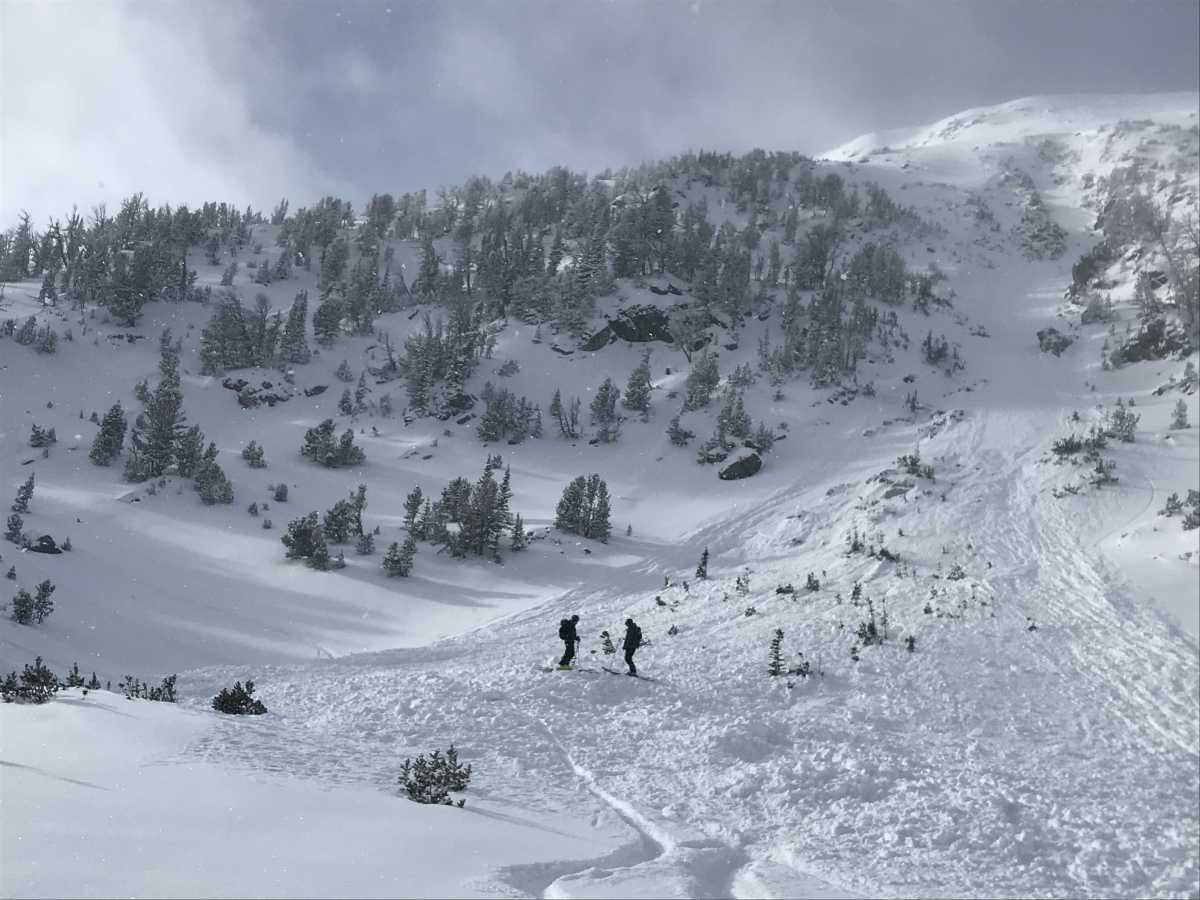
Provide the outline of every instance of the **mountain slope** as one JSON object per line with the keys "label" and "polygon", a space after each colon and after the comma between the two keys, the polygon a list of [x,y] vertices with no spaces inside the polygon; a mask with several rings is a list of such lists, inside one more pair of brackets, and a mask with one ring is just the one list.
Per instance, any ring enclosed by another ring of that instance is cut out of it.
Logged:
{"label": "mountain slope", "polygon": [[[4,340],[1,476],[12,490],[37,473],[27,528],[72,538],[73,550],[55,557],[2,548],[22,587],[54,579],[56,612],[40,627],[0,622],[0,658],[6,671],[41,654],[57,669],[155,678],[180,670],[181,709],[131,714],[168,717],[176,734],[145,767],[170,762],[178,805],[202,797],[214,770],[262,781],[289,799],[249,799],[242,814],[267,829],[272,805],[298,802],[317,784],[338,792],[392,791],[402,759],[453,743],[475,770],[467,805],[496,822],[477,836],[488,871],[458,869],[455,849],[432,856],[439,876],[415,889],[545,896],[1036,896],[1193,895],[1200,887],[1200,545],[1178,516],[1159,516],[1168,496],[1196,490],[1200,460],[1194,343],[1119,365],[1158,315],[1170,335],[1189,336],[1173,248],[1116,228],[1130,189],[1181,224],[1197,205],[1197,95],[1139,98],[1035,98],[966,113],[902,135],[867,136],[830,153],[809,174],[861,198],[858,210],[801,203],[802,160],[749,199],[734,175],[757,166],[690,158],[592,180],[619,211],[666,191],[681,210],[704,199],[712,224],[766,257],[798,207],[792,279],[827,224],[839,228],[831,273],[850,290],[866,246],[893,248],[909,273],[899,302],[869,296],[843,313],[877,317],[847,348],[853,366],[826,378],[821,345],[789,369],[787,335],[821,334],[823,290],[794,291],[759,275],[745,309],[713,309],[703,327],[728,393],[777,438],[754,477],[728,482],[695,460],[725,401],[680,409],[702,354],[688,345],[592,338],[637,307],[665,310],[673,328],[703,301],[703,277],[620,277],[582,329],[528,306],[486,326],[493,343],[464,388],[479,399],[488,380],[548,408],[553,389],[584,399],[584,436],[565,441],[547,414],[541,439],[483,445],[476,432],[484,404],[449,418],[383,415],[382,392],[404,407],[404,382],[370,378],[366,409],[339,415],[340,360],[356,375],[386,359],[381,334],[341,336],[283,387],[271,370],[229,373],[292,393],[285,402],[248,409],[200,365],[199,338],[212,306],[151,303],[132,343],[89,315],[51,357]],[[84,458],[97,427],[79,419],[156,380],[156,334],[167,325],[181,338],[184,408],[217,445],[238,499],[232,507],[202,506],[182,477],[134,487]],[[378,563],[384,546],[403,539],[404,496],[418,483],[433,498],[456,476],[477,479],[490,452],[512,468],[513,503],[533,535],[528,551],[502,553],[503,565],[420,546],[411,578],[387,579]],[[46,821],[38,805],[44,783],[16,765],[77,779],[91,756],[40,760],[37,735],[65,735],[113,704],[90,697],[40,708],[1,706],[6,739],[4,879],[18,890],[76,892],[78,869],[47,875],[64,839],[40,831],[38,849],[15,851],[9,822]],[[278,538],[288,520],[346,497],[367,483],[366,527],[381,526],[375,556],[346,555],[347,568],[319,573],[286,561]],[[622,386],[649,346],[652,414],[627,418],[615,443],[592,443],[586,406],[606,376]],[[608,480],[614,536],[600,544],[551,528],[563,487],[591,471]],[[305,431],[329,415],[354,430],[368,460],[349,470],[324,470],[298,454]],[[612,676],[601,637],[632,615],[651,641],[636,657],[646,680]],[[212,694],[246,677],[255,681],[271,715],[251,723],[206,712]],[[449,306],[418,295],[376,321],[396,346]],[[1117,410],[1140,417],[1131,443],[1112,436],[1093,456],[1055,452],[1056,441],[1112,428]],[[363,813],[364,830],[445,827],[399,800]],[[316,275],[303,271],[260,289],[241,274],[233,285],[286,309],[299,286],[317,295]],[[581,670],[544,673],[560,652],[557,621],[580,614]],[[290,892],[246,877],[255,860],[243,857],[209,892]],[[149,792],[137,801],[140,827],[190,835]],[[4,317],[36,312],[37,284],[6,284]],[[390,238],[390,259],[414,281],[423,256],[416,242]],[[496,186],[488,201],[517,208],[534,190],[516,178]],[[558,823],[538,854],[525,845],[531,810]],[[359,894],[395,871],[372,861],[346,877]],[[47,458],[27,445],[33,423],[60,433]],[[266,470],[245,468],[236,455],[253,438],[266,448]],[[769,645],[780,630],[784,668],[809,672],[768,676]],[[1103,239],[1112,253],[1088,276],[1075,265]],[[275,846],[272,866],[303,871],[312,860]],[[675,413],[697,436],[681,449],[664,432]],[[1040,349],[1038,333],[1052,327],[1071,342],[1056,354]],[[56,821],[86,807],[68,791],[55,799]],[[563,263],[573,278],[585,262],[582,243]],[[1100,462],[1115,463],[1115,481],[1097,485]],[[314,826],[340,855],[346,838]],[[283,505],[267,489],[282,480],[291,490]],[[1180,401],[1193,427],[1170,427]],[[105,731],[106,752],[121,752],[121,735]],[[399,844],[402,869],[423,849]],[[214,288],[221,271],[192,260]],[[267,246],[281,226],[255,226]],[[434,246],[454,259],[450,233]],[[694,574],[707,547],[708,577]]]}

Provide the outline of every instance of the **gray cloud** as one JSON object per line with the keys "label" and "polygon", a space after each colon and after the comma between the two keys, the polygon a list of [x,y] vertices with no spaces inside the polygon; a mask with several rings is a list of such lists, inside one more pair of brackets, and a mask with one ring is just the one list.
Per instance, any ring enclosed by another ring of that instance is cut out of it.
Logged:
{"label": "gray cloud", "polygon": [[755,146],[818,153],[866,131],[924,124],[969,107],[1045,93],[1195,90],[1200,73],[1199,8],[1194,2],[964,3],[933,2],[695,3],[378,2],[89,4],[31,4],[9,0],[3,6],[3,167],[0,171],[0,212],[8,222],[20,205],[42,215],[143,189],[157,203],[217,198],[267,207],[286,194],[302,205],[329,191],[360,203],[374,191],[398,192],[461,182],[466,176],[563,165],[595,172],[702,147],[743,152]]}
{"label": "gray cloud", "polygon": [[39,225],[51,214],[60,215],[77,203],[82,210],[143,190],[156,202],[179,203],[278,195],[290,190],[352,189],[345,179],[322,174],[293,136],[269,131],[255,122],[247,96],[253,87],[231,80],[221,63],[222,54],[252,51],[251,20],[231,9],[215,23],[188,5],[126,7],[110,3],[6,3],[2,6],[2,124],[0,128],[0,214],[10,224],[21,207],[34,213]]}

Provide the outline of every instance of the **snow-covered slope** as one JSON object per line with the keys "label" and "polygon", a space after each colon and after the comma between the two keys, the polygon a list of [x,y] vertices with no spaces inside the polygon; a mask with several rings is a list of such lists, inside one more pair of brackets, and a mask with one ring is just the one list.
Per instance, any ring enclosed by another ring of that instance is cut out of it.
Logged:
{"label": "snow-covered slope", "polygon": [[[597,351],[510,320],[467,388],[477,395],[487,380],[548,406],[553,389],[588,399],[607,375],[622,386],[648,345],[654,386],[649,422],[631,416],[612,445],[554,437],[484,447],[470,421],[337,414],[341,360],[357,375],[383,358],[379,338],[346,337],[301,368],[287,402],[244,410],[219,378],[199,375],[198,338],[212,308],[150,305],[136,333],[62,311],[74,333],[52,357],[0,340],[0,480],[10,492],[37,474],[26,530],[72,540],[72,551],[52,557],[0,546],[20,588],[53,579],[55,613],[37,628],[0,620],[0,663],[6,673],[41,655],[60,674],[74,663],[103,681],[179,673],[179,707],[73,691],[44,707],[0,706],[4,825],[0,881],[5,894],[675,896],[1195,896],[1200,889],[1200,533],[1158,513],[1170,496],[1199,487],[1198,394],[1183,373],[1195,350],[1109,370],[1101,354],[1133,322],[1134,279],[1155,256],[1117,258],[1105,273],[1120,319],[1085,325],[1066,295],[1075,261],[1097,243],[1096,180],[1134,161],[1162,176],[1161,198],[1180,218],[1196,205],[1197,95],[1033,99],[972,111],[912,132],[867,136],[829,153],[815,174],[837,173],[851,187],[881,186],[917,218],[887,234],[912,271],[944,274],[928,310],[899,306],[887,341],[872,341],[851,383],[814,390],[804,375],[772,384],[755,350],[782,331],[777,307],[735,328],[716,328],[722,377],[744,363],[759,374],[743,392],[747,412],[782,436],[754,478],[726,482],[665,436],[693,362],[666,344],[614,342]],[[132,487],[86,458],[100,413],[155,375],[162,327],[181,337],[185,411],[217,445],[238,499],[233,506],[202,506],[185,479]],[[474,480],[495,451],[512,467],[513,504],[538,539],[500,564],[451,558],[422,543],[411,578],[388,579],[378,565],[382,548],[403,538],[404,496],[417,484],[434,497],[456,475]],[[286,561],[279,538],[288,520],[346,497],[360,482],[369,486],[365,525],[381,527],[375,556],[347,554],[345,570],[318,573]],[[394,796],[402,760],[453,743],[475,770],[465,810],[417,806]],[[1095,488],[1088,468],[1055,454],[1054,441],[1102,423],[1120,400],[1140,416],[1135,441],[1107,445],[1119,482]],[[597,471],[612,493],[613,537],[604,545],[550,529],[564,485]],[[350,470],[322,470],[298,455],[304,432],[329,415],[354,428],[368,461]],[[600,636],[632,615],[651,641],[637,656],[645,680],[614,676]],[[218,689],[252,677],[271,713],[258,721],[218,716],[207,708]],[[679,177],[669,182],[681,203],[706,197],[713,221],[749,222],[721,187]],[[661,301],[662,278],[621,282],[600,312]],[[556,623],[580,614],[581,668],[545,673],[561,650]],[[0,318],[35,313],[36,283],[7,284]],[[811,664],[809,676],[766,674],[770,641],[781,631],[785,667]],[[924,335],[945,336],[962,368],[922,360]],[[421,306],[379,318],[395,342],[421,323]],[[717,404],[682,415],[701,441],[714,429]],[[879,237],[861,216],[847,225],[846,254]],[[1074,340],[1059,356],[1040,351],[1036,332],[1053,327]],[[260,289],[282,309],[311,274]],[[249,469],[236,456],[253,439],[266,449],[267,469]],[[47,458],[28,444],[32,424],[58,430]],[[415,272],[420,248],[397,241],[396,262]],[[115,822],[94,840],[63,823]],[[401,381],[371,385],[373,401],[388,390],[402,407]],[[857,635],[873,619],[887,640],[875,645]],[[202,280],[215,285],[221,271],[193,258]],[[1169,427],[1181,399],[1192,428]],[[282,481],[291,489],[283,505],[267,489]],[[694,575],[703,549],[710,551],[707,579]],[[143,853],[178,865],[142,866]],[[802,230],[826,219],[806,209]],[[232,372],[255,383],[276,374]]]}

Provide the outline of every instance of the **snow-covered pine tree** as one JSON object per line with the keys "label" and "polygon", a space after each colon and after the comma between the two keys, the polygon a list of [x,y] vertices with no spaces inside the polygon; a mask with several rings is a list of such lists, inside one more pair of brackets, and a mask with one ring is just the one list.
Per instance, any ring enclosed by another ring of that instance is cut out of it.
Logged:
{"label": "snow-covered pine tree", "polygon": [[329,296],[319,305],[313,315],[313,327],[315,339],[323,346],[332,346],[341,331],[341,323],[343,316],[343,306],[341,300],[335,296]]}
{"label": "snow-covered pine tree", "polygon": [[349,541],[353,527],[354,512],[352,504],[346,500],[339,500],[325,513],[322,524],[322,530],[327,541],[334,544],[344,544]]}
{"label": "snow-covered pine tree", "polygon": [[19,545],[24,544],[23,525],[23,517],[18,513],[13,512],[7,517],[7,528],[5,536],[6,540]]}
{"label": "snow-covered pine tree", "polygon": [[705,547],[702,554],[694,576],[700,580],[706,580],[708,567],[709,555],[708,547]]}
{"label": "snow-covered pine tree", "polygon": [[740,391],[730,390],[727,394],[725,403],[717,416],[718,429],[731,436],[744,439],[750,436],[752,424],[751,418],[745,409]]}
{"label": "snow-covered pine tree", "polygon": [[34,625],[34,603],[33,598],[27,590],[20,589],[10,602],[9,607],[10,619],[20,625]]}
{"label": "snow-covered pine tree", "polygon": [[511,533],[510,549],[516,552],[526,549],[528,546],[528,540],[521,515],[519,513],[514,515]]}
{"label": "snow-covered pine tree", "polygon": [[108,410],[100,424],[100,429],[95,438],[89,456],[96,465],[105,466],[120,456],[127,429],[127,423],[124,411],[118,401]]}
{"label": "snow-covered pine tree", "polygon": [[695,433],[683,427],[680,422],[680,416],[677,415],[671,419],[668,427],[667,434],[672,444],[676,446],[686,446],[691,439],[695,436]]}
{"label": "snow-covered pine tree", "polygon": [[309,514],[298,518],[289,523],[287,533],[281,537],[281,541],[287,549],[286,559],[302,559],[307,562],[321,554],[322,547],[326,567],[328,563],[328,553],[323,532],[319,523],[319,514],[315,510]]}
{"label": "snow-covered pine tree", "polygon": [[783,664],[781,647],[784,634],[783,629],[776,629],[770,645],[768,669],[768,675],[777,677],[786,673]]}
{"label": "snow-covered pine tree", "polygon": [[579,476],[566,487],[556,509],[555,527],[563,531],[606,542],[611,532],[610,505],[606,483],[595,473],[589,476]]}
{"label": "snow-covered pine tree", "polygon": [[706,406],[710,402],[712,394],[719,384],[720,378],[716,359],[706,348],[697,359],[685,381],[686,392],[683,408],[684,412]]}
{"label": "snow-covered pine tree", "polygon": [[364,533],[362,521],[362,515],[367,506],[367,485],[359,483],[356,491],[351,493],[349,497],[349,502],[352,510],[351,535],[360,535]]}
{"label": "snow-covered pine tree", "polygon": [[305,364],[310,361],[311,355],[306,336],[308,300],[307,290],[300,290],[293,301],[283,333],[280,345],[280,359],[290,364]]}
{"label": "snow-covered pine tree", "polygon": [[358,555],[369,555],[373,554],[375,549],[373,532],[365,532],[359,536],[355,546],[355,550]]}
{"label": "snow-covered pine tree", "polygon": [[[201,500],[205,505],[230,504],[234,503],[234,495],[232,487],[221,467],[215,461],[215,452],[210,456],[206,453],[196,470],[194,485],[195,490],[199,492]],[[214,449],[210,443],[210,448]]]}
{"label": "snow-covered pine tree", "polygon": [[408,534],[402,546],[395,542],[390,545],[383,561],[383,566],[388,577],[408,577],[412,569],[416,548],[416,540],[413,535]]}
{"label": "snow-covered pine tree", "polygon": [[38,448],[48,448],[57,442],[55,428],[45,429],[34,423],[31,428],[31,434],[29,442],[31,447]]}
{"label": "snow-covered pine tree", "polygon": [[251,468],[265,468],[264,453],[263,448],[256,443],[253,439],[241,452],[241,458],[246,461]]}
{"label": "snow-covered pine tree", "polygon": [[591,420],[596,429],[596,440],[602,443],[614,442],[619,437],[621,419],[616,410],[621,391],[608,376],[596,392],[590,406]]}
{"label": "snow-covered pine tree", "polygon": [[627,408],[641,413],[644,422],[648,420],[650,411],[651,373],[649,364],[650,350],[646,349],[642,351],[642,359],[638,366],[634,368],[629,378],[622,403]]}
{"label": "snow-covered pine tree", "polygon": [[47,579],[37,585],[33,602],[32,612],[33,624],[41,624],[53,612],[54,606],[51,596],[57,587]]}
{"label": "snow-covered pine tree", "polygon": [[405,514],[403,522],[403,527],[410,533],[414,531],[424,500],[421,489],[418,485],[407,495],[404,504]]}
{"label": "snow-covered pine tree", "polygon": [[1189,429],[1188,418],[1188,410],[1186,402],[1181,398],[1177,402],[1173,409],[1173,416],[1169,427],[1174,430]]}
{"label": "snow-covered pine tree", "polygon": [[171,342],[171,329],[165,329],[160,339],[160,382],[149,398],[144,415],[138,417],[139,427],[135,427],[131,435],[134,455],[126,466],[125,480],[135,482],[160,477],[175,460],[177,445],[184,431],[185,418],[182,408],[182,395],[180,387],[178,346]]}
{"label": "snow-covered pine tree", "polygon": [[339,442],[334,440],[334,423],[332,419],[326,419],[317,426],[307,430],[301,450],[302,455],[327,467],[334,468],[357,465],[365,460],[365,453],[358,447],[354,445],[354,434],[352,429],[346,429]]}
{"label": "snow-covered pine tree", "polygon": [[581,532],[584,520],[584,506],[587,483],[587,479],[583,476],[577,476],[564,490],[556,509],[555,527],[562,531],[577,534]]}
{"label": "snow-covered pine tree", "polygon": [[16,513],[23,514],[28,513],[28,504],[34,493],[34,486],[35,476],[32,472],[29,476],[17,491],[14,502],[11,507],[12,511]]}
{"label": "snow-covered pine tree", "polygon": [[366,397],[370,390],[367,386],[366,379],[366,372],[365,370],[360,374],[354,395],[354,412],[364,412],[367,408],[366,401]]}
{"label": "snow-covered pine tree", "polygon": [[342,279],[349,257],[349,243],[340,235],[324,249],[321,256],[318,286],[323,291],[327,290],[334,284]]}

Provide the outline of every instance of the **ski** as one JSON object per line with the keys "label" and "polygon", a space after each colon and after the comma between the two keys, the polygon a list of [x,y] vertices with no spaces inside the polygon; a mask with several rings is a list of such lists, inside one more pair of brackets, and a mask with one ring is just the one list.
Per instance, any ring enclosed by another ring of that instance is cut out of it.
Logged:
{"label": "ski", "polygon": [[656,679],[650,678],[639,673],[635,674],[634,673],[622,672],[606,667],[602,667],[605,672],[615,675],[622,675],[631,677],[635,677],[641,680],[652,682],[656,681]]}

